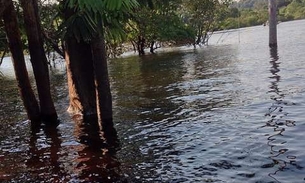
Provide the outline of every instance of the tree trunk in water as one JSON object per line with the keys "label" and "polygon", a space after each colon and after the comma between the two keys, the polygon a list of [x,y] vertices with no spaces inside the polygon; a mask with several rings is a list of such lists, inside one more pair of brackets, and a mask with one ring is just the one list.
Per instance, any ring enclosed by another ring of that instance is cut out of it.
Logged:
{"label": "tree trunk in water", "polygon": [[277,47],[277,11],[276,0],[269,0],[269,46],[272,47]]}
{"label": "tree trunk in water", "polygon": [[41,113],[42,119],[46,122],[52,122],[57,121],[57,115],[51,95],[50,88],[49,73],[48,69],[47,60],[43,46],[42,32],[41,29],[39,17],[38,18],[37,0],[20,0],[23,10],[26,31],[28,39],[29,44],[29,48],[31,59],[33,70],[35,77],[38,93],[40,104]]}
{"label": "tree trunk in water", "polygon": [[198,35],[197,37],[196,44],[198,45],[200,43],[201,39],[201,35]]}
{"label": "tree trunk in water", "polygon": [[1,65],[6,54],[9,50],[7,49],[9,49],[7,44],[6,43],[5,49],[2,54],[1,58],[0,59],[0,65]]}
{"label": "tree trunk in water", "polygon": [[81,103],[77,92],[76,93],[76,89],[75,82],[73,81],[71,69],[70,58],[69,54],[66,49],[65,54],[65,56],[67,72],[68,90],[69,92],[69,106],[67,111],[72,114],[75,114],[82,113],[83,109],[83,107]]}
{"label": "tree trunk in water", "polygon": [[90,44],[83,42],[84,41],[78,42],[74,37],[70,37],[66,39],[66,59],[68,78],[69,91],[70,101],[70,105],[68,111],[73,113],[77,113],[81,112],[84,116],[84,117],[89,116],[93,116],[93,117],[97,115],[96,100],[96,93],[94,79],[93,65],[91,49]]}
{"label": "tree trunk in water", "polygon": [[202,37],[202,29],[199,25],[198,30],[197,39],[195,43],[195,44],[199,45],[201,41]]}
{"label": "tree trunk in water", "polygon": [[33,91],[30,84],[28,74],[26,68],[23,52],[21,39],[19,30],[18,25],[16,13],[14,9],[13,2],[10,0],[10,4],[4,12],[3,17],[6,32],[12,57],[15,73],[19,88],[22,99],[29,119],[33,122],[40,121],[40,113],[38,103],[36,99]]}
{"label": "tree trunk in water", "polygon": [[[67,68],[67,73],[69,90],[70,104],[68,111],[74,114],[81,113],[84,119],[91,119],[83,121],[97,121],[97,105],[94,73],[93,62],[92,58],[91,45],[83,40],[79,40],[73,35],[66,35],[64,49],[65,47],[65,57]],[[68,20],[70,17],[75,15],[75,10],[65,6],[63,12],[65,20]],[[66,0],[61,3],[65,4]]]}
{"label": "tree trunk in water", "polygon": [[145,55],[145,50],[144,52],[145,46],[145,41],[146,41],[144,37],[140,36],[138,36],[138,40],[137,45],[138,43],[138,49],[139,55]]}
{"label": "tree trunk in water", "polygon": [[150,51],[153,55],[154,53],[154,47],[155,41],[152,41],[150,45]]}
{"label": "tree trunk in water", "polygon": [[104,36],[101,32],[95,39],[93,39],[91,44],[94,66],[94,70],[96,83],[98,102],[98,107],[100,114],[100,118],[102,122],[103,129],[105,130],[113,127],[113,121],[112,102],[112,98],[110,88],[108,72],[107,63],[105,44]]}

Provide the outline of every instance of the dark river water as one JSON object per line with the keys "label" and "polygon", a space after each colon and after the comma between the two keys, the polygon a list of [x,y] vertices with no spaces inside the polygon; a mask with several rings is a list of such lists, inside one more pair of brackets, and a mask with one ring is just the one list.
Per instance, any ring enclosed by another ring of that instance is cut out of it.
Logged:
{"label": "dark river water", "polygon": [[268,27],[259,26],[226,32],[215,33],[211,38],[209,46],[200,48],[185,47],[161,50],[156,55],[132,56],[110,60],[109,65],[114,106],[114,120],[117,136],[101,132],[95,127],[86,127],[79,125],[78,119],[72,119],[66,112],[68,101],[64,65],[59,62],[51,71],[52,89],[61,121],[57,128],[44,128],[31,130],[20,101],[11,66],[8,57],[0,68],[0,122],[0,182],[164,182],[168,183],[219,182],[242,183],[246,182],[269,183],[305,183],[305,178],[305,20],[281,23],[278,26],[278,49],[268,49]]}

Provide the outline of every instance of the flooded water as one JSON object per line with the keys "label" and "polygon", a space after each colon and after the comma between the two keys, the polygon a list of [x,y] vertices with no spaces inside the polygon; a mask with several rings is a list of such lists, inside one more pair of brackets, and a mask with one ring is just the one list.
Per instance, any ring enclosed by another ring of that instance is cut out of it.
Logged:
{"label": "flooded water", "polygon": [[260,26],[214,34],[211,39],[208,47],[197,48],[183,47],[141,57],[135,56],[110,60],[109,65],[114,106],[114,120],[117,133],[106,133],[99,131],[97,127],[80,125],[79,119],[73,119],[65,112],[68,102],[64,66],[60,66],[52,71],[51,78],[53,84],[52,89],[61,121],[57,128],[45,128],[31,129],[23,111],[14,80],[7,68],[0,67],[0,83],[0,121],[0,181],[5,182],[166,182],[174,183],[209,182],[227,182],[242,183],[247,182],[268,183],[272,182],[293,183],[305,183],[305,145],[304,141],[305,121],[305,69],[304,65],[305,55],[305,20],[282,23],[278,25],[278,49],[268,49],[268,27]]}

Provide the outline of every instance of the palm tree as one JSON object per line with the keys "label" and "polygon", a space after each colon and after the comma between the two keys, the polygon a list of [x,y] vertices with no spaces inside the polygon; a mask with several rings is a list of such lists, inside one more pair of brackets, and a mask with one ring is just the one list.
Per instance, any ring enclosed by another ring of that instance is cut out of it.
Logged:
{"label": "palm tree", "polygon": [[[137,6],[137,2],[134,0],[106,0],[102,1],[88,0],[66,0],[62,2],[64,21],[63,23],[66,47],[65,57],[66,59],[70,102],[69,111],[73,113],[82,113],[85,118],[98,118],[101,120],[103,127],[112,126],[112,98],[110,88],[107,65],[104,30],[105,32],[104,22],[107,12],[114,11],[119,12],[131,10],[133,7]],[[89,122],[93,120],[85,120]]]}

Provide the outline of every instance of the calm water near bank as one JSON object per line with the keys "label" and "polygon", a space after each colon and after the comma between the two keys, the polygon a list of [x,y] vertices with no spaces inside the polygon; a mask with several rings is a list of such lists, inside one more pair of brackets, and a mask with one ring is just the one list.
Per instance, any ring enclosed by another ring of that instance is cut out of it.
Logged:
{"label": "calm water near bank", "polygon": [[304,65],[305,57],[305,20],[280,23],[278,27],[278,49],[268,49],[268,27],[260,26],[214,34],[209,42],[209,46],[195,49],[188,47],[177,48],[142,57],[132,56],[110,60],[109,65],[114,106],[114,121],[118,136],[101,132],[94,127],[80,126],[77,119],[73,119],[65,112],[68,102],[64,65],[59,64],[51,71],[52,89],[61,121],[57,128],[43,128],[32,131],[23,111],[12,69],[8,59],[0,68],[0,154],[0,182],[174,182],[230,182],[234,183],[255,182],[265,183],[269,182],[298,183],[305,183],[305,69]]}

